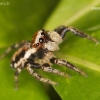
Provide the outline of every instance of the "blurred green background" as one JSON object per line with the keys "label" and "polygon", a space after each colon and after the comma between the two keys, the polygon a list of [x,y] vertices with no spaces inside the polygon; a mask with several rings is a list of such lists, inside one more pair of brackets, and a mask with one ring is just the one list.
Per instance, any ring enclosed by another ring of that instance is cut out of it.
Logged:
{"label": "blurred green background", "polygon": [[[64,40],[64,41],[60,46],[61,49],[59,51],[55,52],[55,55],[60,58],[66,59],[74,64],[84,71],[88,74],[88,77],[86,78],[73,71],[70,70],[63,67],[57,66],[52,66],[63,71],[71,75],[73,77],[69,79],[60,76],[48,73],[45,73],[40,70],[37,72],[39,73],[43,76],[55,81],[59,83],[59,86],[51,86],[40,82],[28,74],[26,70],[22,71],[22,72],[19,77],[19,89],[17,90],[14,89],[14,72],[10,67],[10,59],[14,51],[9,54],[3,59],[0,62],[0,100],[34,100],[34,99],[41,100],[75,100],[99,100],[100,96],[100,44],[97,45],[93,42],[89,40],[80,38],[69,33]],[[13,44],[22,40],[31,40],[32,37],[34,33],[38,30],[43,28],[48,30],[52,30],[60,25],[64,25],[68,26],[70,25],[77,28],[82,31],[100,40],[100,5],[100,0],[86,0],[82,1],[78,0],[73,1],[73,0],[35,0],[32,1],[24,0],[19,1],[15,0],[1,0],[0,3],[0,55],[2,54],[7,47]],[[99,9],[93,9],[93,7],[95,8],[99,8]]]}

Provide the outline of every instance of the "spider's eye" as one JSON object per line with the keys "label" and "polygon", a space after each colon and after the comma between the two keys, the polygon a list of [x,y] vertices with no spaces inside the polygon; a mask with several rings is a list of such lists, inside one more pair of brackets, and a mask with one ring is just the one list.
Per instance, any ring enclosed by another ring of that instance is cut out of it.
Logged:
{"label": "spider's eye", "polygon": [[44,37],[45,35],[42,31],[41,35]]}
{"label": "spider's eye", "polygon": [[40,43],[43,43],[44,41],[43,37],[42,39],[41,37],[39,40]]}
{"label": "spider's eye", "polygon": [[37,43],[36,46],[39,46],[39,43]]}

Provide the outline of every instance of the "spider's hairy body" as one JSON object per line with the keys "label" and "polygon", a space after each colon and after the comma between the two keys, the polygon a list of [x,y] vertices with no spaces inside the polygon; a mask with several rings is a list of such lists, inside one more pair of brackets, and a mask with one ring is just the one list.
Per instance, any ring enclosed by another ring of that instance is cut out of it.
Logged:
{"label": "spider's hairy body", "polygon": [[35,77],[39,80],[46,83],[56,85],[54,84],[58,84],[57,83],[45,78],[41,77],[39,74],[35,73],[33,69],[35,68],[38,69],[42,69],[43,71],[50,72],[63,76],[69,77],[69,75],[57,69],[53,69],[55,68],[51,67],[53,65],[51,64],[56,64],[66,66],[66,67],[76,71],[84,76],[86,76],[86,74],[75,66],[69,62],[65,60],[56,58],[56,57],[53,53],[53,51],[59,50],[59,44],[62,42],[65,35],[68,31],[72,32],[72,33],[81,37],[89,39],[97,43],[98,41],[94,38],[76,29],[72,27],[61,26],[57,28],[53,31],[50,31],[40,30],[34,34],[34,35],[31,42],[27,41],[14,45],[7,49],[7,50],[1,57],[1,58],[5,56],[11,49],[11,48],[15,48],[20,47],[14,54],[12,57],[11,62],[11,67],[15,69],[16,69],[15,76],[16,88],[17,86],[18,80],[18,76],[22,70],[22,69],[26,68],[31,75]]}
{"label": "spider's hairy body", "polygon": [[[25,58],[26,60],[31,54],[30,43],[26,43],[25,45],[16,51],[12,57],[11,62],[11,67],[18,68],[16,67],[21,66],[21,64],[24,60],[25,62]],[[34,53],[36,52],[34,51],[33,49]]]}

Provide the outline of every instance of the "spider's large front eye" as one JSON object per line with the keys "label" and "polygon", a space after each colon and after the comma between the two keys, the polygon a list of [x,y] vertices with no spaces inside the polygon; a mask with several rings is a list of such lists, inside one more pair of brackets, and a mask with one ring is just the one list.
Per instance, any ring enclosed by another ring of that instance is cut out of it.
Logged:
{"label": "spider's large front eye", "polygon": [[43,43],[44,41],[43,37],[42,39],[41,37],[39,40],[40,43]]}

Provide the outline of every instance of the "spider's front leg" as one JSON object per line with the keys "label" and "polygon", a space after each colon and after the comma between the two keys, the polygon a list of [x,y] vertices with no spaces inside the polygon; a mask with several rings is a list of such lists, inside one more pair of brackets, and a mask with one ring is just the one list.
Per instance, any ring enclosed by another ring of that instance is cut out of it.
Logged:
{"label": "spider's front leg", "polygon": [[68,61],[56,58],[52,58],[51,60],[50,58],[51,63],[65,66],[68,68],[69,68],[81,74],[86,77],[87,77],[86,73],[81,70],[69,62]]}
{"label": "spider's front leg", "polygon": [[[34,64],[30,63],[28,63],[26,68],[31,75],[40,81],[46,83],[54,85],[59,85],[57,83],[48,79],[44,78],[35,72],[33,72],[35,71],[31,68],[36,68],[36,66],[34,67]],[[39,69],[39,65],[38,63],[38,67]],[[40,67],[41,69],[41,66]]]}
{"label": "spider's front leg", "polygon": [[60,26],[53,31],[55,31],[59,34],[60,34],[61,37],[64,38],[66,33],[69,31],[72,33],[81,37],[89,39],[97,43],[100,42],[98,40],[94,38],[89,35],[82,32],[75,28],[69,26],[69,27],[64,26]]}

